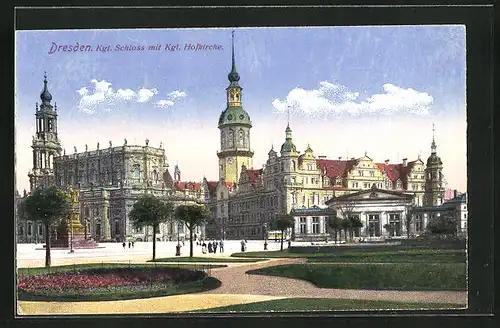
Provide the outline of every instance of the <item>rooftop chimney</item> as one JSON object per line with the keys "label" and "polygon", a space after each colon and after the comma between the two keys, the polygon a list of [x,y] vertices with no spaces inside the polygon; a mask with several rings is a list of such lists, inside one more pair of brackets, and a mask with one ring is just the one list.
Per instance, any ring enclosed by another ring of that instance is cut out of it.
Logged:
{"label": "rooftop chimney", "polygon": [[406,167],[407,165],[407,158],[404,158],[403,161],[403,167]]}
{"label": "rooftop chimney", "polygon": [[318,158],[323,159],[324,159],[328,156],[320,155],[322,156],[318,156]]}
{"label": "rooftop chimney", "polygon": [[338,160],[341,160],[342,157],[341,158],[339,155]]}
{"label": "rooftop chimney", "polygon": [[386,159],[385,162],[385,164],[388,164],[389,163],[389,159]]}
{"label": "rooftop chimney", "polygon": [[458,192],[455,188],[455,190],[453,190],[453,193],[454,197],[452,198],[456,198],[458,196]]}

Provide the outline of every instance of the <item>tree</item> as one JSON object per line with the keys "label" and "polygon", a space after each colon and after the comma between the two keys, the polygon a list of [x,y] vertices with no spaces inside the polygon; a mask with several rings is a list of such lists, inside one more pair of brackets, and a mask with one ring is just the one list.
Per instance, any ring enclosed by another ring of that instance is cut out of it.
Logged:
{"label": "tree", "polygon": [[285,230],[289,228],[294,226],[295,221],[293,216],[289,214],[281,214],[283,215],[279,215],[276,219],[276,225],[277,229],[281,231],[281,252],[283,249],[283,244],[284,234]]}
{"label": "tree", "polygon": [[156,256],[156,234],[159,229],[159,225],[166,222],[171,219],[171,216],[173,212],[173,204],[169,201],[163,201],[152,195],[144,195],[135,202],[132,209],[129,214],[129,217],[134,227],[137,228],[147,227],[151,226],[153,229],[153,252],[152,259],[155,260]]}
{"label": "tree", "polygon": [[356,200],[354,199],[347,199],[349,200],[339,202],[338,207],[339,210],[343,219],[342,222],[342,228],[344,231],[344,235],[347,242],[347,233],[349,229],[350,231],[350,223],[349,219],[353,216],[354,212],[354,209],[356,205]]}
{"label": "tree", "polygon": [[189,238],[190,242],[190,257],[193,257],[193,231],[204,222],[211,217],[211,213],[208,208],[204,205],[198,204],[192,205],[179,205],[176,209],[174,215],[176,219],[181,221],[185,223],[189,230],[190,236]]}
{"label": "tree", "polygon": [[348,241],[348,232],[352,231],[351,230],[351,223],[349,219],[342,219],[341,222],[342,229],[344,230],[344,238],[347,243]]}
{"label": "tree", "polygon": [[50,267],[51,263],[50,244],[50,228],[62,218],[69,214],[72,209],[69,195],[63,191],[53,186],[42,188],[36,189],[33,193],[25,198],[20,205],[21,209],[20,218],[25,218],[32,221],[41,222],[45,228],[45,246],[46,250],[45,263],[45,267]]}
{"label": "tree", "polygon": [[439,216],[432,217],[429,222],[426,229],[432,233],[441,235],[450,234],[455,235],[457,228],[457,221],[453,214],[446,213]]}
{"label": "tree", "polygon": [[349,219],[350,221],[350,225],[353,230],[354,231],[358,231],[358,235],[360,235],[359,231],[361,230],[359,229],[363,227],[363,223],[361,221],[358,216],[353,216]]}
{"label": "tree", "polygon": [[334,232],[334,239],[336,245],[337,243],[337,239],[338,231],[342,229],[342,225],[341,221],[343,221],[335,215],[336,216],[329,216],[328,219],[328,225]]}
{"label": "tree", "polygon": [[394,226],[391,224],[384,224],[384,226],[383,227],[388,231],[390,236],[392,237],[394,234]]}
{"label": "tree", "polygon": [[411,227],[416,211],[416,206],[413,204],[406,207],[406,214],[404,224],[405,222],[405,226],[407,233],[407,239],[411,238],[410,237],[410,233]]}

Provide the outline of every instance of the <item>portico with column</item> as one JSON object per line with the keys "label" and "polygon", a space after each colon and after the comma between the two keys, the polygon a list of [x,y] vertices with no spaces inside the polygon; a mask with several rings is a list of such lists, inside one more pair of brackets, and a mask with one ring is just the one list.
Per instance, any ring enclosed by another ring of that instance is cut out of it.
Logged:
{"label": "portico with column", "polygon": [[350,206],[349,213],[349,217],[358,217],[363,225],[361,232],[360,237],[379,238],[391,237],[391,231],[383,226],[390,225],[395,237],[406,237],[406,227],[405,223],[407,210],[412,204],[414,195],[400,192],[377,189],[374,184],[371,189],[332,198],[326,202],[329,207],[336,216],[345,220],[345,206]]}

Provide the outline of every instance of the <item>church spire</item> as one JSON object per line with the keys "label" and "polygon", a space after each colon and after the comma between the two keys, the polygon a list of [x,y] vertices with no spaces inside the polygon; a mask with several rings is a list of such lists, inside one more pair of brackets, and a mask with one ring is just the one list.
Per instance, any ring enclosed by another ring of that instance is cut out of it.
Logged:
{"label": "church spire", "polygon": [[434,154],[436,153],[436,150],[437,146],[436,148],[435,137],[435,126],[433,122],[433,129],[432,138],[431,149],[431,153]]}
{"label": "church spire", "polygon": [[52,99],[52,96],[48,90],[47,83],[48,83],[47,79],[47,75],[45,71],[44,74],[44,88],[40,96],[43,105],[48,105]]}
{"label": "church spire", "polygon": [[228,79],[231,83],[231,85],[239,86],[237,82],[240,80],[240,77],[236,69],[235,59],[234,50],[234,31],[232,31],[232,67],[231,71],[228,75]]}

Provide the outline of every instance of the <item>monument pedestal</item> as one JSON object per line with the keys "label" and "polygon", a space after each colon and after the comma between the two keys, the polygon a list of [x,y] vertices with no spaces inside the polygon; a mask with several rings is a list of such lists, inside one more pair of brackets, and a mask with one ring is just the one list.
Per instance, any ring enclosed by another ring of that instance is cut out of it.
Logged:
{"label": "monument pedestal", "polygon": [[[80,222],[77,218],[73,217],[70,219],[66,219],[62,220],[58,228],[58,232],[57,239],[51,243],[51,247],[58,248],[96,248],[98,245],[96,241],[89,239],[85,239],[85,228]],[[87,238],[90,238],[90,234],[87,234]]]}

